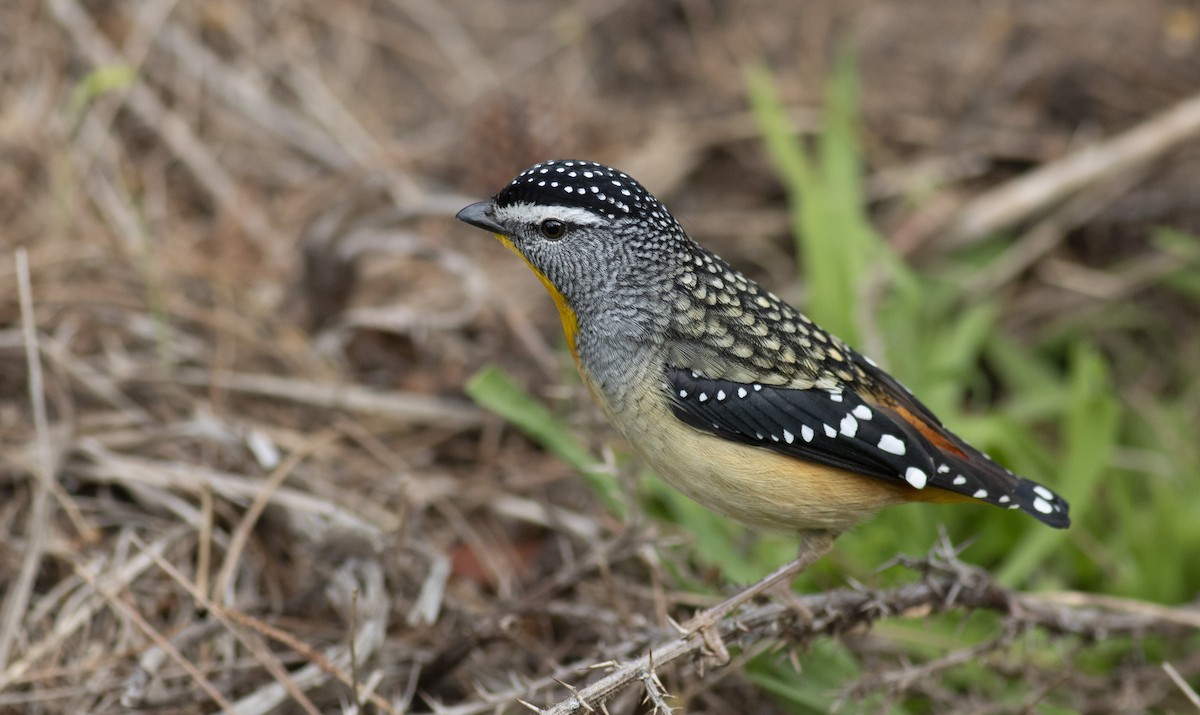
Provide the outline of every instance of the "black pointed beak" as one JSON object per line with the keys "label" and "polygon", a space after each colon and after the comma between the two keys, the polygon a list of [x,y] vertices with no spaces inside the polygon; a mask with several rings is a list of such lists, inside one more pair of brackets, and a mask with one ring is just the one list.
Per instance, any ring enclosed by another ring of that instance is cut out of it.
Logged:
{"label": "black pointed beak", "polygon": [[506,234],[505,228],[493,219],[492,213],[494,206],[491,201],[480,201],[472,204],[462,209],[456,214],[456,218],[469,224],[494,233]]}

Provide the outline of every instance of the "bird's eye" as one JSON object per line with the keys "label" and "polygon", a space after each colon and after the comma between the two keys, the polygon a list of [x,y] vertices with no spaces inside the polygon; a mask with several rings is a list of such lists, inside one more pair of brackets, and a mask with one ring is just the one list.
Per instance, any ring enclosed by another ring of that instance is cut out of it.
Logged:
{"label": "bird's eye", "polygon": [[540,222],[539,227],[541,233],[546,239],[555,240],[561,239],[566,234],[567,228],[566,224],[562,221],[555,219],[546,219]]}

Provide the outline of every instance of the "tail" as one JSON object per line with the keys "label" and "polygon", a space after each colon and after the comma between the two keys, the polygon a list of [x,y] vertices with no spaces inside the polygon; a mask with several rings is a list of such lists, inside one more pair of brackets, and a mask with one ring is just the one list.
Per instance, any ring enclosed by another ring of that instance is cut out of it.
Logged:
{"label": "tail", "polygon": [[1042,485],[1024,478],[1019,478],[1020,480],[1012,494],[1013,504],[1012,508],[1018,508],[1033,516],[1049,526],[1056,528],[1066,528],[1070,525],[1069,508],[1068,502],[1063,498]]}

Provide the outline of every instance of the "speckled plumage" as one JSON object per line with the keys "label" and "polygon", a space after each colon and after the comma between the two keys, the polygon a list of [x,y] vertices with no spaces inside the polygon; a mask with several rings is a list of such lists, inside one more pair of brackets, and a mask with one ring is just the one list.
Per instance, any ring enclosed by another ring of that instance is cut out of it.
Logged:
{"label": "speckled plumage", "polygon": [[674,292],[671,298],[671,336],[673,364],[689,366],[704,374],[715,374],[743,382],[759,382],[799,389],[813,388],[838,389],[864,381],[866,377],[850,358],[851,351],[844,343],[817,326],[805,315],[748,279],[717,256],[689,240],[689,255],[674,268]]}
{"label": "speckled plumage", "polygon": [[552,160],[523,171],[491,201],[467,206],[458,217],[492,232],[526,260],[554,297],[581,374],[608,416],[643,458],[670,483],[704,504],[753,526],[839,531],[885,505],[907,501],[980,501],[1025,511],[1054,527],[1067,526],[1067,503],[1042,486],[1010,473],[945,429],[935,416],[889,374],[691,239],[661,203],[628,175],[593,162]]}

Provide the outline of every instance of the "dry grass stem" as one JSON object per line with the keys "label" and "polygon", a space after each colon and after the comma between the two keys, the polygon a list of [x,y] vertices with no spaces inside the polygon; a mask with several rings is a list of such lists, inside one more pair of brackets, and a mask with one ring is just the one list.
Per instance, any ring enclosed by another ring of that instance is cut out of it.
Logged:
{"label": "dry grass stem", "polygon": [[961,209],[942,240],[951,245],[959,245],[980,240],[1039,214],[1042,210],[1095,183],[1136,170],[1138,166],[1158,158],[1200,134],[1200,95],[1192,97],[1128,130],[1105,141],[1089,144],[1077,151],[977,197]]}
{"label": "dry grass stem", "polygon": [[11,648],[20,635],[22,620],[31,597],[35,577],[39,567],[47,537],[51,504],[51,484],[57,479],[55,465],[62,460],[55,459],[48,421],[27,253],[23,248],[16,251],[17,276],[20,299],[21,322],[29,379],[29,394],[35,425],[35,474],[24,554],[18,575],[7,592],[0,613],[0,670],[8,667]]}

